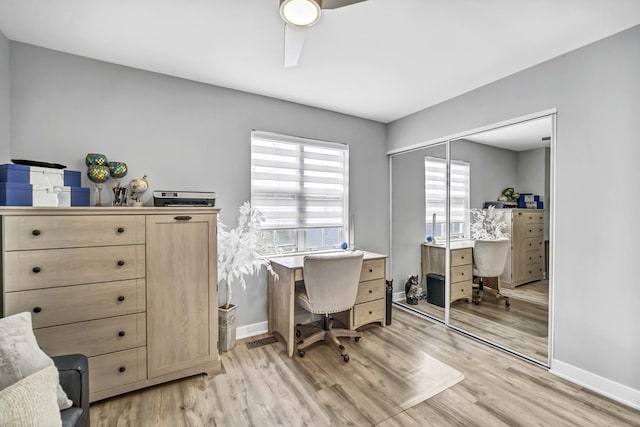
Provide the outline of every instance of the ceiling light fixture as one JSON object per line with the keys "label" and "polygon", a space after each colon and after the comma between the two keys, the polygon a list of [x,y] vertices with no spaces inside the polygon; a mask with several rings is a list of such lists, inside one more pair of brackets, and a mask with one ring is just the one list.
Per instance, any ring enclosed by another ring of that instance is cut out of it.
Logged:
{"label": "ceiling light fixture", "polygon": [[321,8],[317,1],[313,0],[280,0],[280,15],[285,22],[299,27],[308,27],[314,25],[319,19],[321,15]]}

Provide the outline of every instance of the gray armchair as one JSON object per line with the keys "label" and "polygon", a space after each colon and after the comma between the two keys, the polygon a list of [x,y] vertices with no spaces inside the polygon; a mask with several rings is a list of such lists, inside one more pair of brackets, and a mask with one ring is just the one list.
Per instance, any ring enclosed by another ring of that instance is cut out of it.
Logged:
{"label": "gray armchair", "polygon": [[67,409],[61,411],[62,423],[63,427],[90,427],[89,398],[88,361],[86,356],[79,354],[56,356],[52,358],[59,372],[60,383],[66,394],[73,402],[73,406]]}

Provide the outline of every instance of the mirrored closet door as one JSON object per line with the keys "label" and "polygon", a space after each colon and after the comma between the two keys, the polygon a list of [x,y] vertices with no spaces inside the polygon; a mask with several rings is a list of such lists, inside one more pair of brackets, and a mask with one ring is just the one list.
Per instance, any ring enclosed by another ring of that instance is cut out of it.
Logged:
{"label": "mirrored closet door", "polygon": [[398,303],[409,309],[444,322],[450,326],[544,365],[549,364],[549,273],[550,257],[551,145],[554,115],[547,115],[450,140],[443,143],[391,156],[392,197],[392,277],[403,282],[394,290],[410,290],[412,281],[416,286],[416,295],[409,293]]}

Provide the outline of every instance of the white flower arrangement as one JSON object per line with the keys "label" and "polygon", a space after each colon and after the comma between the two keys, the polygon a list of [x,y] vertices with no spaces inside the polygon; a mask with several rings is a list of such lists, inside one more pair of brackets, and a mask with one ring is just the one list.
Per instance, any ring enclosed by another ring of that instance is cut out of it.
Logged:
{"label": "white flower arrangement", "polygon": [[271,267],[269,260],[262,254],[271,248],[263,242],[261,225],[264,220],[262,213],[257,208],[252,208],[249,202],[245,202],[239,209],[240,215],[238,219],[236,228],[227,231],[225,226],[218,217],[218,282],[224,284],[226,290],[224,308],[230,308],[232,295],[232,284],[238,281],[244,291],[246,288],[246,276],[257,274],[264,266],[272,275],[277,276]]}
{"label": "white flower arrangement", "polygon": [[498,210],[497,210],[492,206],[486,209],[471,209],[471,224],[470,228],[472,240],[494,240],[507,239],[511,237],[509,233],[504,231],[507,225],[504,219],[504,211]]}

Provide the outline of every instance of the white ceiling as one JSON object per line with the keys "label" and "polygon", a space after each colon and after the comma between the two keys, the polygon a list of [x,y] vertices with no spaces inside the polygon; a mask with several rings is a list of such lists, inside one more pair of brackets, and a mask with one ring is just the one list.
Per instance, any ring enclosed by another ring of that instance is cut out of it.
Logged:
{"label": "white ceiling", "polygon": [[325,10],[319,23],[309,30],[298,67],[284,69],[282,64],[284,25],[279,16],[277,0],[0,0],[0,29],[9,39],[115,63],[314,106],[387,123],[640,23],[640,0],[372,0],[335,10]]}
{"label": "white ceiling", "polygon": [[521,151],[550,146],[550,140],[545,139],[551,137],[552,131],[552,121],[551,116],[544,117],[510,125],[486,131],[468,136],[463,139],[483,144],[516,151]]}

